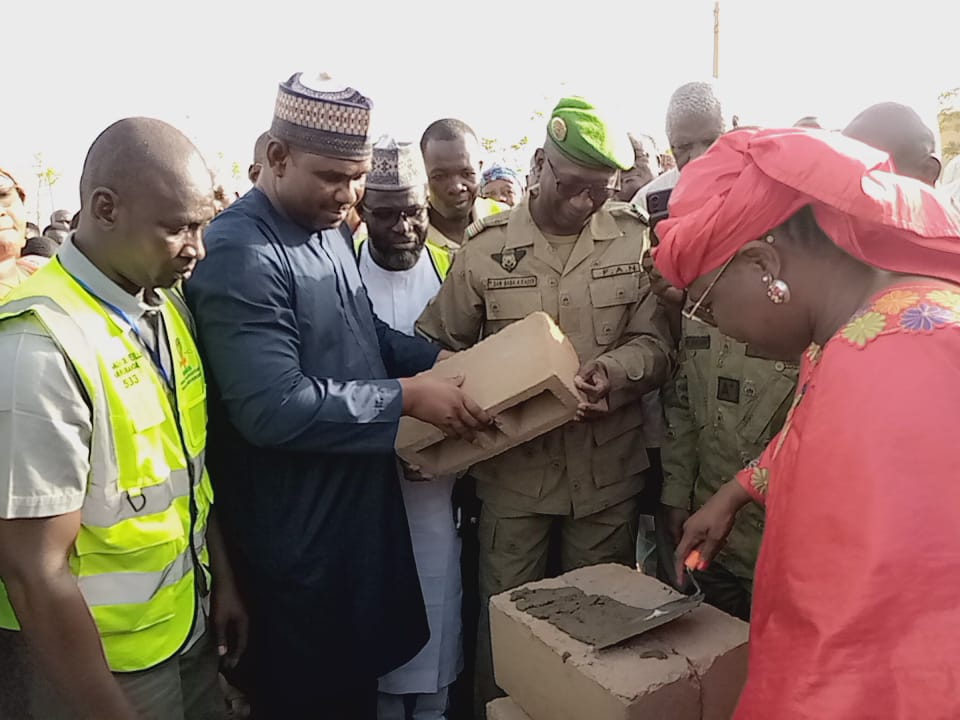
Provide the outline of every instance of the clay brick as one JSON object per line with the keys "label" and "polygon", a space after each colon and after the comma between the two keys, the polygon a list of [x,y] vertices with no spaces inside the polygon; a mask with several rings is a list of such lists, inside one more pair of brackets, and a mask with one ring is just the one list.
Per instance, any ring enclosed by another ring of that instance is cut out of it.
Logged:
{"label": "clay brick", "polygon": [[548,315],[542,312],[536,312],[439,364],[425,373],[442,377],[464,376],[463,390],[482,408],[497,417],[497,426],[480,434],[475,443],[447,437],[437,428],[414,418],[404,417],[400,423],[396,444],[397,453],[405,461],[432,475],[454,474],[558,427],[573,419],[580,398],[573,382],[580,365],[575,349]]}
{"label": "clay brick", "polygon": [[505,697],[494,700],[488,703],[486,709],[486,716],[487,720],[532,720],[510,697]]}
{"label": "clay brick", "polygon": [[[491,599],[491,628],[496,681],[533,720],[729,720],[746,677],[749,625],[706,604],[672,622],[606,650],[596,651],[550,624],[517,609],[509,591]],[[558,578],[531,583],[524,588],[549,588],[576,587],[588,594],[605,595],[630,606],[651,608],[680,597],[675,591],[655,579],[619,565],[600,565],[573,571]]]}

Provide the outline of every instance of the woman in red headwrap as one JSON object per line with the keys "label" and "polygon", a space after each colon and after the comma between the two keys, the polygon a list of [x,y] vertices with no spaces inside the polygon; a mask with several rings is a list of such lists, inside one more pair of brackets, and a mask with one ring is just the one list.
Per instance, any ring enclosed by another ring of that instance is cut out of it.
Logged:
{"label": "woman in red headwrap", "polygon": [[756,573],[749,672],[736,717],[741,720],[801,718],[929,720],[960,717],[960,603],[954,585],[960,577],[960,458],[956,438],[960,410],[960,218],[954,208],[921,183],[894,175],[885,155],[847,138],[814,130],[741,130],[722,137],[706,155],[686,167],[670,203],[670,218],[660,223],[656,265],[667,280],[690,291],[686,313],[781,360],[804,356],[799,387],[787,424],[755,464],[729,483],[686,524],[678,555],[699,549],[707,563],[729,530],[737,510],[752,499],[767,506],[766,531]]}
{"label": "woman in red headwrap", "polygon": [[16,287],[37,268],[21,259],[21,253],[26,241],[26,212],[24,206],[25,193],[23,189],[9,173],[0,168],[0,301]]}

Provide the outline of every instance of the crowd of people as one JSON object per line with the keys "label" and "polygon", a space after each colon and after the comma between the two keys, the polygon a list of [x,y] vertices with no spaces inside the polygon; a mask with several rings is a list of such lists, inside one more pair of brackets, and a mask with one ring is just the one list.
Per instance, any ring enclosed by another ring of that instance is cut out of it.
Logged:
{"label": "crowd of people", "polygon": [[[642,132],[629,133],[583,96],[561,98],[551,113],[527,174],[484,162],[478,135],[461,119],[437,119],[416,139],[370,136],[371,98],[330,78],[296,74],[279,86],[271,128],[255,140],[248,193],[233,199],[216,187],[201,153],[176,127],[147,117],[118,120],[94,139],[82,168],[80,212],[56,211],[44,233],[26,223],[23,186],[0,172],[0,629],[0,717],[195,720],[232,717],[427,720],[485,717],[486,703],[501,694],[494,677],[488,603],[493,594],[597,562],[635,566],[688,593],[692,572],[710,604],[751,623],[751,658],[737,718],[958,718],[958,609],[949,581],[956,569],[952,438],[960,341],[960,193],[943,185],[934,134],[911,108],[891,102],[868,107],[841,131],[823,129],[814,115],[781,129],[746,127],[725,108],[710,82],[688,82],[672,94],[665,117],[668,153]],[[400,419],[412,416],[468,441],[497,421],[463,391],[463,377],[438,378],[423,371],[538,310],[550,314],[579,354],[577,419],[454,476],[432,477],[398,459],[393,451]],[[655,554],[640,553],[648,524],[655,524]]]}

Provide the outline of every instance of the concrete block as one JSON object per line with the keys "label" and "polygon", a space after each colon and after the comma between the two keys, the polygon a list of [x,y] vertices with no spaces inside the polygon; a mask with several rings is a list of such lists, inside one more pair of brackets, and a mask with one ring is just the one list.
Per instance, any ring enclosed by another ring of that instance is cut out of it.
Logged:
{"label": "concrete block", "polygon": [[405,461],[431,475],[447,475],[457,473],[560,426],[574,418],[580,396],[573,383],[580,364],[575,349],[549,316],[542,312],[536,312],[482,341],[473,347],[439,363],[425,373],[445,377],[464,375],[464,390],[481,408],[497,416],[497,426],[481,433],[474,443],[447,437],[437,427],[413,418],[401,418],[396,444],[397,453]]}
{"label": "concrete block", "polygon": [[[519,610],[509,591],[491,599],[491,628],[496,682],[532,719],[562,720],[728,720],[732,715],[746,676],[749,625],[706,604],[672,622],[602,652],[574,639],[550,623]],[[524,588],[578,588],[587,594],[602,595],[638,608],[653,608],[680,596],[671,588],[632,569],[617,565],[599,565],[570,572],[560,577],[528,584]]]}
{"label": "concrete block", "polygon": [[486,716],[487,720],[532,720],[510,697],[504,697],[492,701],[487,704],[486,711]]}

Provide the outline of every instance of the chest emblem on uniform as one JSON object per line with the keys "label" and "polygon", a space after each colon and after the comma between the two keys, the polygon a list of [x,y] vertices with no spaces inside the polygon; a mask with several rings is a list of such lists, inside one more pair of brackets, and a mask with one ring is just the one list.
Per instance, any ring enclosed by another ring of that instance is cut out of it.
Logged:
{"label": "chest emblem on uniform", "polygon": [[508,272],[512,272],[517,266],[520,260],[525,256],[527,251],[524,249],[512,249],[505,250],[501,253],[496,253],[491,255],[492,259],[499,263],[502,268]]}

